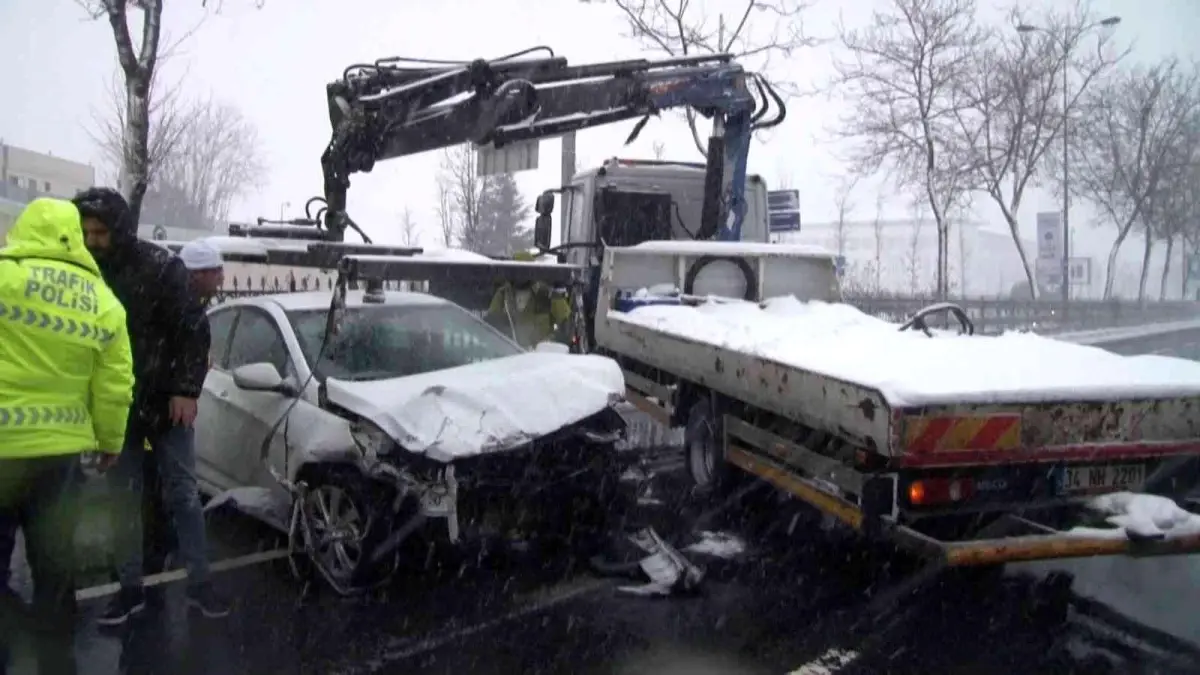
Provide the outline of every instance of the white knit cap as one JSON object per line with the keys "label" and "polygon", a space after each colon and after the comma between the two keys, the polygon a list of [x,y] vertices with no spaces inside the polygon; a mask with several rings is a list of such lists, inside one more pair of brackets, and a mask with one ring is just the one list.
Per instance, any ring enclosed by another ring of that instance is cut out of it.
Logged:
{"label": "white knit cap", "polygon": [[213,244],[204,240],[198,240],[187,243],[183,246],[178,254],[187,269],[193,271],[213,270],[222,268],[224,262],[220,252]]}

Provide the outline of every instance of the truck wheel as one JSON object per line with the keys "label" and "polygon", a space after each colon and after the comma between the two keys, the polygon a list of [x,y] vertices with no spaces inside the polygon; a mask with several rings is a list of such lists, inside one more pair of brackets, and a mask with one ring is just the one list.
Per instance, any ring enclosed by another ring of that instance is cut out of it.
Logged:
{"label": "truck wheel", "polygon": [[721,445],[722,432],[720,419],[716,412],[714,402],[706,396],[694,404],[689,411],[685,431],[685,441],[686,463],[696,491],[706,495],[715,495],[727,487],[728,473]]}

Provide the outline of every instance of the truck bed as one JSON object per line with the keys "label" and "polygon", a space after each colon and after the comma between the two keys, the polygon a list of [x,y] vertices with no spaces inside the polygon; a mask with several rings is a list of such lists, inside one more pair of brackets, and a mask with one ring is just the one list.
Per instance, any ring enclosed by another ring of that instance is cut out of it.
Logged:
{"label": "truck bed", "polygon": [[857,446],[890,457],[903,457],[906,465],[929,466],[1047,460],[1063,461],[1200,452],[1200,363],[1157,356],[1124,357],[1094,348],[1028,334],[993,336],[926,335],[865,315],[849,305],[781,298],[761,303],[709,301],[696,305],[649,305],[627,312],[607,311],[597,318],[597,341],[601,347],[804,425],[839,436]]}

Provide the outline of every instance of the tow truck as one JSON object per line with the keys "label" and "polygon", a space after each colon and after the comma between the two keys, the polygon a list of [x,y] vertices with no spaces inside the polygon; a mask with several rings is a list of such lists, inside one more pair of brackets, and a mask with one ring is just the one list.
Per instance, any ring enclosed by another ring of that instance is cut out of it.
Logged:
{"label": "tow truck", "polygon": [[[532,278],[545,270],[569,289],[577,311],[576,349],[610,356],[622,367],[628,399],[670,427],[684,427],[690,471],[700,485],[718,489],[743,476],[776,487],[870,537],[883,538],[931,559],[933,566],[986,566],[1010,561],[1111,554],[1150,555],[1200,550],[1200,529],[1157,533],[1126,527],[1102,532],[1069,528],[1097,494],[1146,490],[1180,497],[1194,485],[1200,446],[1200,373],[1187,361],[1169,364],[1178,374],[1159,383],[1141,377],[1130,361],[1095,360],[1091,367],[1125,375],[1129,381],[1068,391],[1045,384],[1009,388],[985,401],[965,388],[971,366],[960,366],[963,383],[905,397],[866,370],[826,367],[821,360],[836,362],[902,359],[911,367],[945,370],[943,350],[972,350],[986,360],[991,338],[977,336],[965,312],[951,304],[932,306],[900,326],[873,327],[881,342],[857,354],[854,340],[827,339],[802,360],[746,342],[747,333],[767,329],[784,342],[790,326],[772,300],[782,298],[842,310],[834,260],[829,252],[742,240],[746,211],[746,156],[752,131],[768,123],[746,83],[758,83],[766,101],[781,102],[726,55],[571,66],[554,55],[541,59],[503,59],[430,67],[385,61],[354,67],[327,88],[333,137],[322,158],[326,189],[319,212],[290,226],[252,228],[242,236],[292,236],[291,226],[326,242],[298,252],[270,251],[278,263],[337,266],[340,287],[370,278],[425,279],[434,292],[435,275],[450,288],[467,275],[502,284],[514,274]],[[492,147],[642,117],[682,104],[694,107],[713,119],[697,230],[678,227],[671,196],[650,195],[631,211],[602,196],[572,202],[561,218],[562,244],[550,246],[551,193],[538,199],[535,239],[542,251],[560,256],[560,264],[429,261],[419,252],[395,252],[340,244],[347,229],[360,230],[345,210],[349,176],[382,160],[468,142]],[[1050,358],[1099,358],[1095,350],[1063,344]],[[959,336],[932,328],[936,316],[952,316],[960,325]],[[909,347],[924,342],[916,357],[886,353],[891,347]],[[1047,365],[1012,363],[1010,368],[1033,374]]]}

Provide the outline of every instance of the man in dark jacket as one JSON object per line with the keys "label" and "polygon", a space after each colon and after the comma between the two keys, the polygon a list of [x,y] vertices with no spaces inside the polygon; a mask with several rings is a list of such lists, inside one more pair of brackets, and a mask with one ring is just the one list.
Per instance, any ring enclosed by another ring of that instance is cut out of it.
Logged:
{"label": "man in dark jacket", "polygon": [[99,621],[103,625],[120,625],[145,607],[141,509],[145,463],[152,460],[157,465],[167,508],[174,523],[179,552],[189,576],[187,603],[209,617],[225,616],[229,611],[212,590],[209,580],[205,526],[194,471],[194,424],[198,401],[207,371],[209,332],[205,310],[192,296],[185,264],[165,249],[137,238],[137,226],[122,195],[108,188],[90,188],[73,198],[81,214],[86,244],[99,264],[103,277],[126,308],[133,353],[136,384],[125,445],[112,476],[119,501],[114,529],[119,581],[123,587]]}

